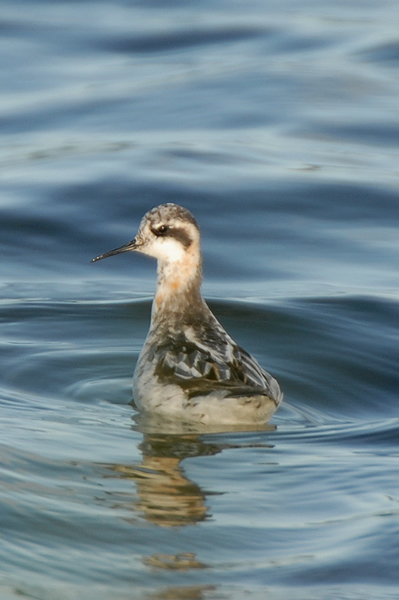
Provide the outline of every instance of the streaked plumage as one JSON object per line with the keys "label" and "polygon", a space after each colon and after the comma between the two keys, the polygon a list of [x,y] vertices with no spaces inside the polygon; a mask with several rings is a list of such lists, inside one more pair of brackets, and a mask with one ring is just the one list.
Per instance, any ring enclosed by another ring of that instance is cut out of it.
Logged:
{"label": "streaked plumage", "polygon": [[160,413],[166,417],[205,424],[263,423],[271,417],[282,401],[283,395],[276,380],[259,366],[257,361],[230,337],[212,313],[201,295],[202,263],[199,228],[192,214],[185,208],[169,203],[154,208],[143,217],[137,236],[128,244],[97,257],[94,261],[125,251],[136,251],[158,258],[158,283],[153,305],[150,329],[136,367],[133,383],[133,392],[136,405],[143,411]]}

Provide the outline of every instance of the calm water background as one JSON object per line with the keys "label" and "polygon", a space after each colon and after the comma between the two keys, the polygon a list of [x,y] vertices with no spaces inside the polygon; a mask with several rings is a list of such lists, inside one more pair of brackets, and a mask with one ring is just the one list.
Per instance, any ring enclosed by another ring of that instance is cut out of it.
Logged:
{"label": "calm water background", "polygon": [[[399,359],[398,235],[399,213],[399,8],[397,0],[331,1],[288,0],[110,1],[7,0],[0,2],[0,123],[1,369],[0,392],[0,598],[6,600],[24,597],[45,600],[167,600],[250,599],[287,600],[386,599],[399,597]],[[204,292],[218,317],[238,341],[281,381],[287,400],[266,431],[186,435],[145,427],[129,405],[133,367],[147,331],[156,265],[140,256],[125,255],[90,266],[90,258],[133,238],[141,216],[155,204],[175,200],[193,211],[202,227],[205,268]]]}

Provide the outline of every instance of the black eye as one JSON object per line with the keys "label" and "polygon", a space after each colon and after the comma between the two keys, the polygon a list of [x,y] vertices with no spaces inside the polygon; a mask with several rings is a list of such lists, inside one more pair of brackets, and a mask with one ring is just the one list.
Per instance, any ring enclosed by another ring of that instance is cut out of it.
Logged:
{"label": "black eye", "polygon": [[165,234],[168,230],[168,226],[166,225],[161,225],[157,228],[155,228],[152,230],[153,232],[156,236],[160,236],[165,235]]}

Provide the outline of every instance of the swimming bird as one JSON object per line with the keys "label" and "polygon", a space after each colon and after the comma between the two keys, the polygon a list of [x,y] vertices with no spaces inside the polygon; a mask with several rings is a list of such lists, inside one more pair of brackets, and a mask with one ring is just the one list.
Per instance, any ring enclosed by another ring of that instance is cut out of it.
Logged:
{"label": "swimming bird", "polygon": [[126,244],[96,257],[93,262],[121,253],[130,251],[139,252],[156,258],[158,262],[158,280],[152,308],[150,329],[137,363],[133,380],[133,396],[137,408],[148,413],[156,413],[168,419],[178,419],[184,422],[205,424],[240,424],[263,423],[269,420],[284,399],[278,383],[256,360],[233,340],[213,314],[201,294],[202,268],[202,257],[200,245],[200,230],[194,217],[187,209],[172,203],[157,206],[146,213],[142,220],[136,237]]}

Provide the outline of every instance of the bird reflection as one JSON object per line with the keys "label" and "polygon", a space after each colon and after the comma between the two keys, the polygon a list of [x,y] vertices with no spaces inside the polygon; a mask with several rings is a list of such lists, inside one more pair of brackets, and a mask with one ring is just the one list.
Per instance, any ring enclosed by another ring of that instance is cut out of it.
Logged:
{"label": "bird reflection", "polygon": [[[205,492],[199,485],[188,478],[181,463],[186,458],[215,455],[228,448],[247,447],[248,443],[223,443],[221,436],[211,436],[182,429],[177,433],[175,423],[169,425],[163,420],[162,429],[152,421],[144,420],[140,414],[135,419],[135,428],[143,433],[143,440],[139,447],[143,457],[141,463],[130,465],[122,464],[102,465],[116,477],[131,480],[135,484],[137,492],[136,500],[130,499],[128,503],[123,502],[123,508],[127,508],[140,515],[148,522],[163,527],[178,527],[192,525],[209,518],[209,509],[206,504],[206,497],[210,492]],[[261,428],[265,430],[274,430],[274,426],[266,424]],[[256,444],[256,446],[271,447],[264,443]],[[118,508],[122,507],[118,502]]]}
{"label": "bird reflection", "polygon": [[159,592],[149,594],[145,597],[149,600],[202,600],[207,597],[209,593],[216,590],[218,586],[210,585],[199,585],[197,586],[187,586],[166,588]]}
{"label": "bird reflection", "polygon": [[141,464],[131,465],[116,464],[107,466],[119,477],[131,479],[135,483],[138,499],[130,508],[139,513],[150,523],[165,527],[173,527],[194,524],[206,518],[208,509],[205,502],[205,493],[198,484],[192,481],[187,477],[181,464],[182,460],[188,456],[197,456],[219,453],[222,449],[216,445],[206,444],[194,435],[187,434],[183,436],[159,434],[146,434],[140,447],[144,457]]}
{"label": "bird reflection", "polygon": [[[107,476],[130,480],[135,484],[136,494],[128,497],[119,495],[119,501],[112,506],[116,508],[129,509],[132,513],[132,519],[124,517],[128,522],[136,523],[138,514],[152,525],[167,528],[174,528],[197,524],[210,517],[209,508],[206,503],[206,497],[215,492],[204,491],[198,484],[188,478],[181,463],[186,458],[215,455],[226,449],[242,447],[273,447],[264,442],[244,440],[240,439],[241,429],[231,429],[238,443],[230,443],[224,435],[211,435],[208,428],[207,433],[192,430],[184,425],[177,427],[176,422],[168,424],[164,419],[160,422],[145,418],[140,414],[133,417],[135,424],[133,428],[143,433],[143,440],[139,447],[142,453],[142,463],[129,465],[119,463],[103,465],[107,472]],[[152,570],[187,571],[210,568],[190,550],[176,554],[158,553],[142,557],[143,564]],[[164,589],[161,593],[149,594],[147,600],[157,600],[161,598],[171,600],[203,600],[214,587],[210,584],[188,587],[173,587]],[[271,431],[276,428],[269,424],[262,426],[262,431]]]}
{"label": "bird reflection", "polygon": [[142,465],[134,465],[130,466],[117,464],[111,467],[119,477],[128,478],[135,482],[137,490],[138,499],[131,508],[140,513],[148,522],[166,527],[189,525],[205,519],[207,511],[205,503],[205,495],[199,486],[188,479],[180,465],[180,459],[175,457],[155,456],[144,456]]}

